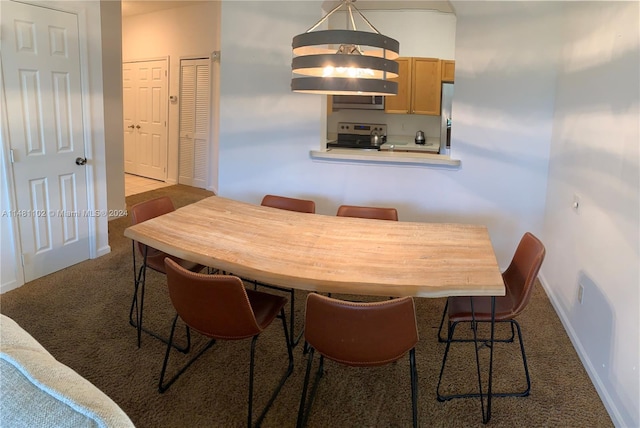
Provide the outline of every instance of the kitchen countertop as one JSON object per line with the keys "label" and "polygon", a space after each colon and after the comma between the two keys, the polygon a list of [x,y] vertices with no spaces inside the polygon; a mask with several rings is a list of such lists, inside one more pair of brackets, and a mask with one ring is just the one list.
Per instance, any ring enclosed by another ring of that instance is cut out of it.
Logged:
{"label": "kitchen countertop", "polygon": [[[380,151],[412,152],[421,153],[439,153],[440,139],[435,137],[426,137],[425,144],[423,145],[415,144],[415,136],[399,135],[387,135],[387,142],[380,146]],[[337,134],[333,133],[327,133],[327,143],[331,142],[335,142],[337,138]]]}
{"label": "kitchen countertop", "polygon": [[380,146],[380,151],[408,152],[431,153],[438,153],[440,146],[440,138],[426,137],[425,144],[415,144],[415,137],[411,136],[388,136],[386,143]]}
{"label": "kitchen countertop", "polygon": [[372,163],[405,164],[414,165],[443,167],[456,169],[460,168],[461,161],[456,159],[452,159],[448,156],[435,153],[424,152],[392,151],[386,151],[355,149],[332,148],[324,150],[310,150],[310,157],[313,159],[327,161],[350,161]]}
{"label": "kitchen countertop", "polygon": [[[461,168],[461,160],[453,159],[448,155],[438,155],[440,138],[426,137],[425,145],[415,145],[414,136],[402,136],[388,135],[386,143],[380,146],[380,150],[370,150],[343,148],[329,148],[321,150],[310,150],[310,157],[315,160],[346,162],[350,161],[370,163],[382,163],[442,167],[456,169]],[[328,132],[326,142],[335,141],[337,134]]]}

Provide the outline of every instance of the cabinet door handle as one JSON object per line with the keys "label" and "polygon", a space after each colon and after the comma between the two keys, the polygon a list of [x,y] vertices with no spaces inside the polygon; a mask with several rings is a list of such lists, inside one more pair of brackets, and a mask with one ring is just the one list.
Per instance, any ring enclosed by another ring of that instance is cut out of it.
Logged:
{"label": "cabinet door handle", "polygon": [[127,128],[129,128],[133,129],[134,127],[133,123],[132,125],[127,126]]}
{"label": "cabinet door handle", "polygon": [[136,125],[136,129],[140,129],[141,128],[140,125]]}

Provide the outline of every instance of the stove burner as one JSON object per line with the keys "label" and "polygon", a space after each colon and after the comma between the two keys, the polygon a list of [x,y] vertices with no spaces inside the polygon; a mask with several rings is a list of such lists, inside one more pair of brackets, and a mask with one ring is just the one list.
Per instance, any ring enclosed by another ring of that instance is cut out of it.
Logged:
{"label": "stove burner", "polygon": [[[338,129],[337,140],[333,141],[327,143],[327,148],[344,148],[357,149],[380,150],[380,146],[386,142],[386,125],[382,124],[368,124],[339,122]],[[371,133],[376,133],[381,136],[377,144],[372,143]]]}
{"label": "stove burner", "polygon": [[344,148],[367,149],[375,149],[379,151],[380,145],[373,145],[370,138],[366,139],[338,138],[338,140],[334,142],[327,143],[327,148]]}

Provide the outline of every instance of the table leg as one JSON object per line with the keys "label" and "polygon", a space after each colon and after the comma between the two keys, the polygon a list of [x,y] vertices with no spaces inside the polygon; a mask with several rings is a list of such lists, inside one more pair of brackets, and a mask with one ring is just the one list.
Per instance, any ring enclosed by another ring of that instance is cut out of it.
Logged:
{"label": "table leg", "polygon": [[473,333],[476,358],[479,393],[480,398],[482,415],[482,423],[487,424],[491,417],[492,384],[492,372],[493,360],[494,338],[495,316],[495,296],[491,296],[491,315],[490,332],[489,349],[490,353],[489,366],[489,373],[487,393],[486,412],[485,409],[484,395],[483,393],[481,376],[478,341],[477,334],[477,324],[475,320],[475,314],[473,301],[473,297],[470,297],[471,312],[472,318],[472,329]]}

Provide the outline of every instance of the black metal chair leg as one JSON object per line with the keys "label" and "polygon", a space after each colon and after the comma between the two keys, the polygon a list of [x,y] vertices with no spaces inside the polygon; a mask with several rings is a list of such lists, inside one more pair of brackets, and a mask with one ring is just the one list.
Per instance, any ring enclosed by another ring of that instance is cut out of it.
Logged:
{"label": "black metal chair leg", "polygon": [[[181,375],[191,366],[191,364],[215,344],[215,339],[210,340],[205,346],[180,369],[170,380],[163,384],[170,353],[172,347],[176,347],[172,343],[173,338],[175,333],[175,329],[179,316],[176,315],[173,322],[168,342],[162,369],[158,386],[159,393],[164,393],[177,379]],[[187,329],[188,338],[190,342],[190,334],[189,329]]]}
{"label": "black metal chair leg", "polygon": [[[289,357],[288,367],[265,407],[256,420],[256,426],[260,426],[267,412],[275,400],[284,384],[293,371],[294,364],[293,357],[293,353],[286,323],[286,319],[284,309],[281,309],[280,315],[278,316],[282,321],[285,339],[287,345],[288,359]],[[251,426],[251,413],[249,413],[249,426]],[[251,378],[250,385],[254,382]],[[253,353],[253,343],[252,345],[252,355]],[[253,372],[253,368],[249,371]],[[250,402],[251,404],[251,397]]]}
{"label": "black metal chair leg", "polygon": [[307,365],[300,404],[298,414],[296,426],[299,428],[303,427],[306,423],[305,413],[305,408],[307,393],[314,354],[314,348],[309,347],[308,354],[309,352],[308,358]]}
{"label": "black metal chair leg", "polygon": [[[520,327],[518,322],[514,320],[511,320],[511,325],[513,330],[513,325],[515,324],[518,334],[518,340],[519,338],[521,352],[523,363],[526,379],[527,386],[526,390],[518,394],[518,392],[512,396],[519,396],[523,397],[525,396],[529,396],[531,387],[531,383],[530,378],[526,356]],[[494,394],[494,396],[500,396],[495,394]]]}
{"label": "black metal chair leg", "polygon": [[[297,423],[297,427],[305,427],[314,402],[318,387],[320,382],[319,382],[324,373],[324,356],[320,355],[319,364],[308,399],[308,405],[304,409],[304,403],[301,401],[301,407],[299,410],[299,414]],[[305,378],[305,386],[304,388],[305,396],[309,380],[308,377],[310,375],[311,363],[313,358],[314,348],[309,346],[309,361]],[[301,413],[302,411],[302,419],[301,417]]]}
{"label": "black metal chair leg", "polygon": [[411,381],[412,401],[412,407],[413,427],[417,428],[418,424],[418,395],[417,372],[415,360],[415,348],[411,349],[409,354],[410,368]]}
{"label": "black metal chair leg", "polygon": [[[143,327],[142,324],[146,278],[146,263],[148,247],[145,245],[145,251],[143,255],[143,263],[137,271],[136,262],[136,243],[134,240],[133,245],[133,258],[134,280],[134,293],[129,314],[129,324],[137,329],[137,344],[139,349],[141,345],[141,335],[143,332],[165,343],[170,341],[157,333]],[[190,339],[185,346],[180,346],[174,343],[173,347],[179,351],[186,354],[190,351]],[[189,337],[189,331],[185,326],[187,337]],[[135,321],[133,316],[134,308],[136,314]],[[140,294],[140,298],[138,300],[138,294]]]}
{"label": "black metal chair leg", "polygon": [[457,322],[450,324],[448,338],[446,342],[446,345],[441,368],[438,382],[436,390],[436,397],[438,401],[443,402],[457,397],[453,396],[444,396],[440,394],[440,387],[443,375],[445,368],[447,358],[450,347],[455,329],[457,325]]}
{"label": "black metal chair leg", "polygon": [[[492,392],[492,397],[524,397],[530,395],[530,387],[531,383],[528,368],[520,327],[516,320],[509,320],[512,330],[514,325],[517,332],[520,343],[520,348],[522,356],[527,387],[524,391],[516,392]],[[449,344],[448,342],[445,351],[437,388],[437,399],[441,402],[459,398],[476,398],[481,397],[479,393],[458,394],[448,395],[445,396],[440,394],[440,386],[449,349]],[[451,327],[452,333],[450,343],[455,343],[459,342],[472,343],[474,339],[453,339],[455,327],[458,323],[453,323]],[[494,338],[494,343],[509,343],[513,342],[512,338],[498,340]],[[478,339],[479,342],[489,342],[489,339]]]}
{"label": "black metal chair leg", "polygon": [[251,346],[250,359],[250,369],[249,390],[248,413],[248,422],[247,427],[251,428],[252,424],[252,418],[253,396],[254,372],[255,349],[255,345],[258,337],[258,334],[252,338]]}

